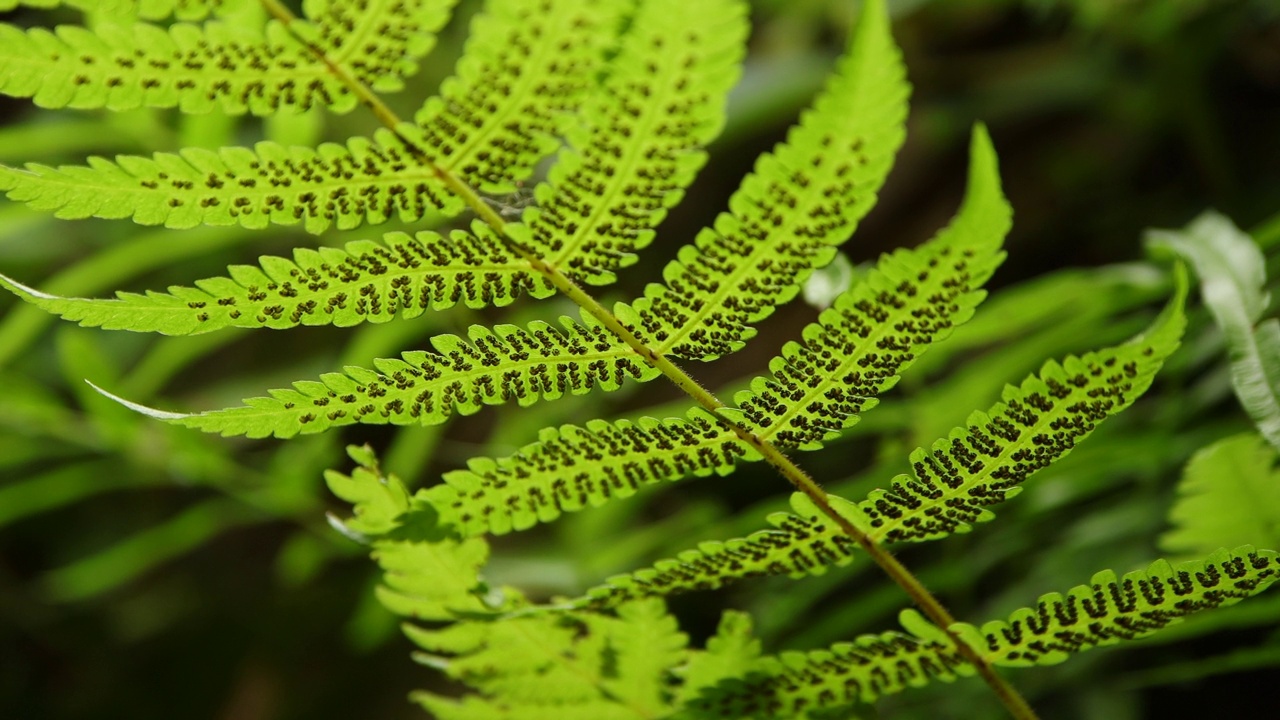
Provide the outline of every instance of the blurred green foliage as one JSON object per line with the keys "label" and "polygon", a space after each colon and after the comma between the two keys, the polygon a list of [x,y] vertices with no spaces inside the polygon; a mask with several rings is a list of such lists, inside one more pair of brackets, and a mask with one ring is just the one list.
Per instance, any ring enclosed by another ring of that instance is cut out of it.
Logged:
{"label": "blurred green foliage", "polygon": [[[128,717],[240,718],[408,717],[404,694],[425,682],[389,617],[372,598],[373,571],[359,547],[325,525],[325,510],[340,507],[322,488],[321,471],[343,465],[342,444],[369,442],[392,472],[419,486],[477,454],[506,455],[546,426],[593,417],[662,416],[673,390],[593,395],[528,408],[498,407],[441,428],[359,428],[286,442],[227,440],[149,421],[95,394],[84,378],[140,402],[165,407],[223,407],[266,387],[422,344],[427,336],[498,316],[459,308],[410,323],[168,338],[93,331],[63,324],[7,295],[0,298],[0,668],[0,716],[13,718]],[[1141,259],[1144,227],[1179,227],[1210,205],[1254,232],[1273,279],[1280,266],[1280,5],[1262,0],[907,0],[892,4],[915,90],[909,139],[880,202],[847,252],[854,268],[888,248],[922,241],[955,207],[968,127],[977,118],[991,126],[1016,216],[1009,261],[997,276],[994,294],[972,323],[926,357],[886,404],[808,463],[835,493],[858,496],[901,473],[908,450],[941,435],[1048,358],[1118,342],[1144,325],[1166,289],[1164,273]],[[996,617],[1097,568],[1131,569],[1155,558],[1185,461],[1198,449],[1251,427],[1232,395],[1221,333],[1199,309],[1186,341],[1147,397],[1041,476],[985,531],[901,552],[904,560],[962,618]],[[1056,670],[1021,673],[1017,682],[1047,718],[1194,716],[1210,697],[1218,717],[1262,703],[1257,680],[1280,664],[1280,597],[1264,596],[1125,651],[1092,653]],[[496,544],[490,579],[538,594],[573,593],[602,578],[709,538],[746,534],[785,502],[789,488],[764,468],[745,467],[732,478],[661,488]],[[279,227],[254,235],[220,227],[175,233],[113,221],[62,221],[8,203],[0,207],[0,266],[52,293],[87,296],[165,286],[306,243],[334,245],[369,234],[332,232],[316,239]],[[710,164],[663,230],[672,243],[682,242],[714,215],[758,154],[775,142],[827,73],[857,5],[826,0],[759,0],[749,64]],[[99,154],[244,144],[263,138],[304,144],[365,132],[365,117],[309,115],[267,122],[155,111],[35,114],[22,102],[2,101],[0,161],[60,164]],[[767,645],[807,648],[886,627],[902,604],[901,592],[861,564],[802,582],[768,580],[673,601],[687,630],[708,635],[726,605],[751,610]],[[877,708],[883,718],[974,718],[1000,715],[985,685],[965,682],[890,698]],[[787,334],[769,332],[810,320],[816,311],[797,302],[770,319],[753,347],[700,379],[725,393],[761,367]],[[465,4],[420,75],[391,104],[409,108],[436,85],[460,50],[470,5]],[[627,296],[652,277],[669,253],[655,247],[613,292]],[[13,20],[45,23],[58,15],[18,14]],[[522,321],[520,305],[504,321]]]}

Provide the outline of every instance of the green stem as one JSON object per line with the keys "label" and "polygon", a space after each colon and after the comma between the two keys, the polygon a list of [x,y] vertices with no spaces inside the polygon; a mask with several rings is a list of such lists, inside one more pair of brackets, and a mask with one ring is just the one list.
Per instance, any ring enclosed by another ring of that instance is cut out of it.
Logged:
{"label": "green stem", "polygon": [[[945,631],[963,657],[973,665],[1014,718],[1021,720],[1037,720],[1036,714],[1018,691],[998,674],[990,663],[950,628],[957,622],[942,603],[896,558],[834,508],[827,493],[806,473],[770,442],[717,413],[727,406],[663,354],[645,344],[611,312],[553,264],[546,261],[507,234],[506,223],[481,195],[454,174],[432,162],[423,150],[406,141],[414,155],[490,226],[537,272],[544,276],[554,287],[589,314],[707,410],[717,415],[740,439],[754,448],[799,491],[809,498],[820,511],[856,542],[911,599],[934,624]],[[323,50],[310,43],[305,44],[369,107],[380,122],[394,132],[402,122],[366,85],[326,57]],[[271,14],[288,27],[295,21],[294,16],[276,0],[261,0]]]}

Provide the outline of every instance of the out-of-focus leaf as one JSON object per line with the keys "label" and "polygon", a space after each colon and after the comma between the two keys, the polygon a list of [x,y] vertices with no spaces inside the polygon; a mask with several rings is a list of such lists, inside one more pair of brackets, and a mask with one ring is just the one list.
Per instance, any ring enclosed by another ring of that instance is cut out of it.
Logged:
{"label": "out-of-focus leaf", "polygon": [[1180,497],[1169,516],[1175,528],[1162,537],[1161,546],[1165,551],[1195,555],[1216,549],[1248,543],[1263,547],[1280,547],[1280,471],[1276,470],[1277,454],[1257,434],[1249,433],[1225,439],[1197,453],[1188,464],[1179,488]]}
{"label": "out-of-focus leaf", "polygon": [[1265,259],[1255,242],[1223,215],[1207,211],[1181,231],[1150,231],[1147,241],[1152,246],[1171,250],[1189,261],[1200,279],[1203,299],[1225,336],[1231,365],[1232,383],[1241,402],[1265,438],[1280,451],[1280,319],[1261,321],[1270,301],[1265,289]]}

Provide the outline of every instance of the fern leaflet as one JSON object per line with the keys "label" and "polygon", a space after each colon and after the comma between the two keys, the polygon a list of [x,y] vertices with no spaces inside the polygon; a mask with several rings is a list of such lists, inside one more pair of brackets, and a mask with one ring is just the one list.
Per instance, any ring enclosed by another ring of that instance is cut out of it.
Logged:
{"label": "fern leaflet", "polygon": [[[1008,619],[985,623],[979,627],[960,622],[951,629],[994,665],[1016,667],[1057,664],[1078,652],[1142,638],[1195,613],[1233,604],[1269,587],[1280,575],[1280,563],[1275,552],[1244,546],[1231,551],[1219,550],[1204,560],[1173,566],[1163,560],[1119,578],[1112,570],[1095,574],[1088,585],[1077,586],[1064,595],[1056,593],[1042,596],[1034,607],[1015,610]],[[795,718],[815,711],[871,702],[885,695],[938,680],[948,681],[975,673],[945,636],[911,611],[905,611],[903,622],[913,633],[892,632],[868,636],[824,650],[786,653],[760,659],[743,680],[725,682],[691,703],[697,717],[754,718]]]}
{"label": "fern leaflet", "polygon": [[388,608],[406,617],[438,621],[452,619],[454,612],[487,610],[482,598],[485,587],[478,573],[488,560],[488,544],[481,540],[456,540],[449,538],[410,497],[402,482],[394,476],[382,476],[368,448],[349,448],[349,453],[360,465],[350,476],[331,471],[326,473],[326,482],[335,495],[353,504],[355,517],[335,524],[345,532],[371,544],[374,556],[384,571],[384,584],[378,588],[379,600]]}
{"label": "fern leaflet", "polygon": [[255,2],[257,0],[0,0],[0,11],[11,10],[19,6],[50,8],[63,5],[84,11],[96,11],[107,17],[137,16],[144,19],[157,20],[172,16],[187,21],[200,20],[215,14],[223,14]]}
{"label": "fern leaflet", "polygon": [[740,348],[754,333],[750,326],[796,295],[799,285],[815,267],[825,265],[871,206],[902,140],[908,90],[900,55],[890,36],[887,16],[879,5],[871,2],[862,14],[849,52],[828,85],[781,146],[762,157],[730,201],[728,210],[663,270],[664,285],[650,284],[643,298],[619,309],[623,320],[658,353],[707,361]]}
{"label": "fern leaflet", "polygon": [[41,28],[25,30],[0,23],[0,91],[12,96],[29,97],[41,107],[121,110],[136,107],[178,107],[185,113],[205,113],[217,108],[232,115],[248,112],[260,115],[322,107],[342,113],[357,107],[357,97],[335,72],[335,68],[379,89],[400,88],[400,77],[417,69],[412,56],[425,53],[434,44],[434,34],[448,18],[454,0],[333,0],[327,3],[306,3],[315,14],[312,22],[296,21],[287,28],[275,19],[262,28],[212,21],[201,26],[179,23],[167,29],[144,23],[103,25],[93,32],[78,26],[62,26],[52,32]]}
{"label": "fern leaflet", "polygon": [[457,414],[470,415],[486,405],[515,401],[525,407],[541,399],[555,399],[567,394],[583,394],[597,387],[605,391],[617,390],[628,379],[646,382],[660,373],[596,323],[581,325],[562,317],[563,331],[538,321],[526,329],[507,324],[490,329],[473,325],[467,339],[445,334],[431,338],[435,351],[404,352],[402,359],[383,359],[375,362],[376,371],[353,366],[321,376],[320,381],[296,382],[292,389],[271,390],[271,396],[247,399],[244,406],[185,415],[172,413],[156,415],[173,423],[227,435],[291,437],[300,433],[309,434],[352,423],[436,425]]}
{"label": "fern leaflet", "polygon": [[1196,219],[1184,231],[1151,231],[1147,243],[1171,250],[1187,260],[1200,278],[1204,301],[1224,335],[1231,364],[1231,378],[1237,397],[1264,436],[1280,452],[1280,318],[1263,319],[1271,300],[1266,288],[1266,260],[1259,246],[1227,217],[1208,211]]}
{"label": "fern leaflet", "polygon": [[475,21],[465,51],[454,75],[443,83],[439,95],[428,100],[414,117],[422,132],[421,146],[441,169],[456,174],[475,188],[492,193],[510,192],[533,172],[534,166],[559,145],[558,137],[594,83],[603,52],[615,39],[624,2],[620,0],[543,0],[537,3],[518,0],[493,0]]}
{"label": "fern leaflet", "polygon": [[334,225],[341,229],[385,222],[397,214],[404,221],[418,220],[432,210],[451,216],[464,210],[463,202],[449,193],[435,171],[420,164],[406,140],[414,138],[416,130],[406,125],[399,134],[380,130],[372,139],[354,138],[345,146],[328,143],[314,149],[259,142],[254,149],[228,147],[218,151],[189,148],[179,153],[157,153],[152,157],[118,156],[116,162],[90,157],[89,165],[54,168],[30,163],[25,171],[0,166],[0,189],[7,190],[10,198],[67,219],[90,217],[130,218],[138,224],[185,228],[201,225],[239,225],[248,229],[302,222],[308,232],[319,233]]}
{"label": "fern leaflet", "polygon": [[758,460],[758,455],[721,420],[701,409],[690,410],[687,420],[642,418],[637,423],[594,421],[583,427],[569,426],[542,430],[538,441],[522,449],[518,455],[502,459],[476,458],[468,462],[468,469],[445,473],[444,482],[425,491],[425,497],[464,537],[488,532],[503,534],[557,519],[561,513],[578,511],[634,494],[641,486],[691,475],[729,474],[739,460]]}
{"label": "fern leaflet", "polygon": [[1277,454],[1259,434],[1247,433],[1222,440],[1196,453],[1188,463],[1178,487],[1179,498],[1170,511],[1169,518],[1174,527],[1161,538],[1160,547],[1167,552],[1183,554],[1201,554],[1214,548],[1247,542],[1270,547],[1280,547],[1280,470],[1276,469]]}
{"label": "fern leaflet", "polygon": [[562,154],[547,183],[536,189],[539,204],[524,213],[531,232],[530,247],[541,257],[581,281],[597,285],[614,282],[613,270],[635,261],[631,253],[649,244],[668,207],[674,206],[707,158],[701,148],[717,133],[723,122],[724,97],[737,77],[747,32],[744,4],[730,0],[694,2],[660,0],[641,4],[604,84],[583,111],[583,123],[569,132],[570,150]]}
{"label": "fern leaflet", "polygon": [[263,256],[259,266],[231,266],[230,276],[198,280],[195,287],[170,287],[167,293],[118,293],[118,298],[109,300],[58,297],[41,293],[0,275],[0,285],[40,308],[87,326],[176,335],[198,334],[230,327],[283,329],[300,325],[352,326],[363,322],[386,322],[396,318],[408,319],[463,303],[469,307],[502,306],[525,294],[545,298],[555,291],[500,242],[485,225],[475,224],[472,233],[456,230],[447,238],[427,230],[416,234],[388,233],[382,242],[356,241],[343,248],[295,249],[293,259]]}

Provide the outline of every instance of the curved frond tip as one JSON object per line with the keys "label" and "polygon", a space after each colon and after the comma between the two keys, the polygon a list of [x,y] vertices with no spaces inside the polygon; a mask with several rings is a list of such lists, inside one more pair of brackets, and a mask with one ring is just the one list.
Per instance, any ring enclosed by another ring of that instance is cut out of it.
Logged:
{"label": "curved frond tip", "polygon": [[106,390],[86,379],[85,382],[97,392],[121,405],[141,414],[165,421],[181,421],[190,417],[190,414],[169,412],[139,404],[116,395]]}
{"label": "curved frond tip", "polygon": [[449,238],[431,232],[387,234],[383,243],[356,241],[343,248],[296,249],[293,259],[261,256],[259,266],[232,265],[229,276],[198,280],[195,287],[170,286],[168,292],[118,293],[116,299],[64,298],[43,293],[0,275],[0,284],[40,308],[85,326],[171,335],[194,335],[231,327],[283,329],[299,326],[333,325],[343,327],[361,323],[408,319],[461,304],[474,308],[507,305],[520,296],[547,297],[555,290],[530,270],[528,263],[508,250],[486,226],[476,224],[474,234],[455,230]]}
{"label": "curved frond tip", "polygon": [[377,359],[374,370],[348,365],[342,373],[327,373],[317,381],[299,381],[292,388],[272,390],[268,397],[249,398],[243,406],[197,413],[175,421],[185,426],[226,435],[285,438],[352,424],[437,425],[456,415],[471,415],[486,406],[514,402],[524,405],[597,390],[617,391],[627,380],[648,381],[661,373],[604,328],[562,318],[563,330],[540,321],[525,328],[507,324],[489,328],[472,326],[468,339],[444,334],[431,339],[434,351],[405,352],[399,359]]}

